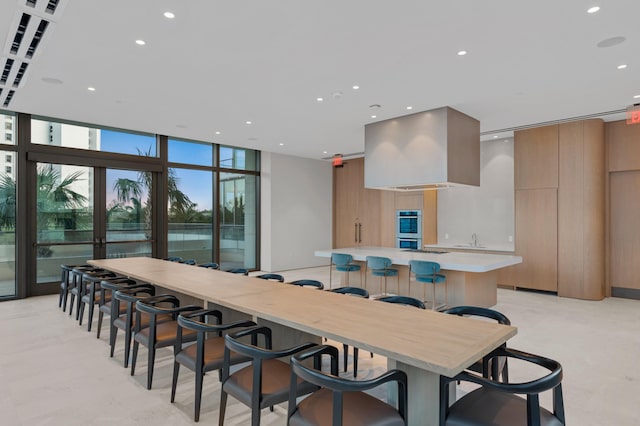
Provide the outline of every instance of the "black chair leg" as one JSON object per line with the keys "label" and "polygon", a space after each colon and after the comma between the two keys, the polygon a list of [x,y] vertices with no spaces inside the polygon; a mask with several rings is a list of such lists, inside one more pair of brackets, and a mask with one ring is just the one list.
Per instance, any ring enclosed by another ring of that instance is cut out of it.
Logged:
{"label": "black chair leg", "polygon": [[[113,358],[115,349],[115,345],[117,336],[117,332],[118,328],[112,325],[110,328],[109,342],[110,344],[110,357]],[[128,354],[126,354],[126,357],[128,357]]]}
{"label": "black chair leg", "polygon": [[172,379],[171,398],[170,400],[172,404],[175,400],[175,395],[176,391],[180,365],[178,362],[174,362],[173,374]]}
{"label": "black chair leg", "polygon": [[97,339],[101,338],[100,337],[103,319],[104,313],[101,311],[100,310],[98,316],[97,335]]}
{"label": "black chair leg", "polygon": [[68,291],[63,292],[62,307],[63,312],[66,312],[67,305]]}
{"label": "black chair leg", "polygon": [[93,316],[95,305],[94,303],[90,303],[88,306],[88,312],[87,327],[87,331],[89,331],[90,333],[92,326]]}
{"label": "black chair leg", "polygon": [[78,320],[80,326],[82,325],[84,317],[85,304],[81,302],[77,308],[76,316],[76,320]]}
{"label": "black chair leg", "polygon": [[152,386],[153,374],[154,369],[155,353],[155,349],[154,345],[151,345],[148,349],[148,362],[147,383],[147,389],[150,390]]}
{"label": "black chair leg", "polygon": [[[128,330],[125,330],[125,342],[124,363],[123,361],[124,368],[128,368],[129,362],[129,358],[131,354],[131,350],[132,332],[130,329],[126,329]],[[137,355],[137,348],[136,350],[136,357]],[[135,348],[135,343],[134,346]]]}
{"label": "black chair leg", "polygon": [[[131,375],[132,377],[135,373],[135,368],[137,357],[139,343],[135,340],[133,343],[133,350],[131,356]],[[125,363],[128,363],[127,358],[128,353],[125,356]]]}
{"label": "black chair leg", "polygon": [[227,399],[227,393],[223,390],[221,390],[221,395],[219,409],[219,426],[223,426],[224,424],[225,413],[226,409]]}
{"label": "black chair leg", "polygon": [[194,421],[198,423],[200,413],[203,383],[204,373],[201,371],[196,371],[195,375],[196,380],[195,385],[195,400],[194,417]]}
{"label": "black chair leg", "polygon": [[74,304],[75,304],[75,294],[73,293],[71,293],[71,296],[69,306],[69,316],[72,316]]}

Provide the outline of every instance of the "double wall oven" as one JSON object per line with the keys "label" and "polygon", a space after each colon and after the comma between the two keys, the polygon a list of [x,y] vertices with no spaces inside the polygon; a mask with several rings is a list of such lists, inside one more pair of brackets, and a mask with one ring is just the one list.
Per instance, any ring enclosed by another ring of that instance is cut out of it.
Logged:
{"label": "double wall oven", "polygon": [[422,249],[422,214],[421,210],[396,210],[396,248],[413,249]]}

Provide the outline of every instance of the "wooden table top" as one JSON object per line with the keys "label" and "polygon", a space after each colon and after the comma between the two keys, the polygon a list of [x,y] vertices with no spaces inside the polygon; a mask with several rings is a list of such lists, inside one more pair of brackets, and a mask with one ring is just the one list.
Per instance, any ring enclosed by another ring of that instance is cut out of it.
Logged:
{"label": "wooden table top", "polygon": [[453,376],[516,334],[517,328],[484,321],[474,320],[406,306],[392,304],[268,281],[256,278],[150,258],[94,259],[88,263],[134,278],[299,330],[348,344],[438,374]]}

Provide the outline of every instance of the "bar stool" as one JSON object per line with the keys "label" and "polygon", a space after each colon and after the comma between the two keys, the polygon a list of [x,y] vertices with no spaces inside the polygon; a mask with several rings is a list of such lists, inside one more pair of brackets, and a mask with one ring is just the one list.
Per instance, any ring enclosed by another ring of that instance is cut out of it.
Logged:
{"label": "bar stool", "polygon": [[[432,310],[436,310],[436,292],[435,288],[437,284],[444,284],[445,294],[444,304],[437,307],[446,306],[448,297],[447,293],[446,278],[445,274],[439,274],[440,268],[440,264],[436,262],[416,260],[409,260],[409,295],[410,293],[411,275],[414,274],[416,282],[427,283],[433,284],[432,289],[432,301],[431,306]],[[423,287],[423,300],[426,300],[426,287]]]}
{"label": "bar stool", "polygon": [[[387,277],[393,276],[398,277],[398,293],[399,291],[399,276],[398,269],[390,268],[392,264],[391,259],[385,257],[373,256],[366,256],[366,266],[367,270],[371,270],[371,275],[375,277],[380,277],[384,278],[384,292],[382,292],[383,295],[387,295]],[[365,289],[366,287],[367,275],[367,271],[365,269]]]}
{"label": "bar stool", "polygon": [[[348,254],[336,253],[331,253],[330,274],[330,280],[329,287],[332,288],[332,277],[331,277],[334,266],[336,271],[346,273],[345,286],[349,286],[349,272],[361,271],[361,265],[353,263],[353,256]],[[360,285],[362,288],[362,281],[360,276]]]}

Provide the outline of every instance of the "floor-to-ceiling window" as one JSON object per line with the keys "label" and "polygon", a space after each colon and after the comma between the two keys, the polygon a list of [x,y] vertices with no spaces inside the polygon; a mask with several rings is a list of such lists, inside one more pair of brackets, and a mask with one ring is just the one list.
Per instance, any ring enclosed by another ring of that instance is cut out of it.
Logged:
{"label": "floor-to-ceiling window", "polygon": [[192,259],[199,263],[216,261],[214,239],[213,214],[213,144],[173,139],[168,139],[168,160],[170,165],[167,177],[168,201],[168,254],[186,259]]}
{"label": "floor-to-ceiling window", "polygon": [[0,111],[0,225],[0,299],[58,292],[61,264],[80,264],[92,258],[177,255],[200,263],[213,261],[220,263],[223,269],[234,267],[259,268],[258,236],[259,152],[202,142],[173,139],[162,136]]}
{"label": "floor-to-ceiling window", "polygon": [[231,267],[240,266],[251,268],[257,267],[258,255],[257,251],[258,243],[258,179],[255,173],[258,169],[258,157],[256,151],[225,146],[220,146],[219,153],[219,161],[220,173],[219,177],[220,241],[220,262]]}
{"label": "floor-to-ceiling window", "polygon": [[0,113],[0,298],[14,297],[16,292],[16,199],[17,171],[15,145],[16,137],[16,124],[14,115]]}

